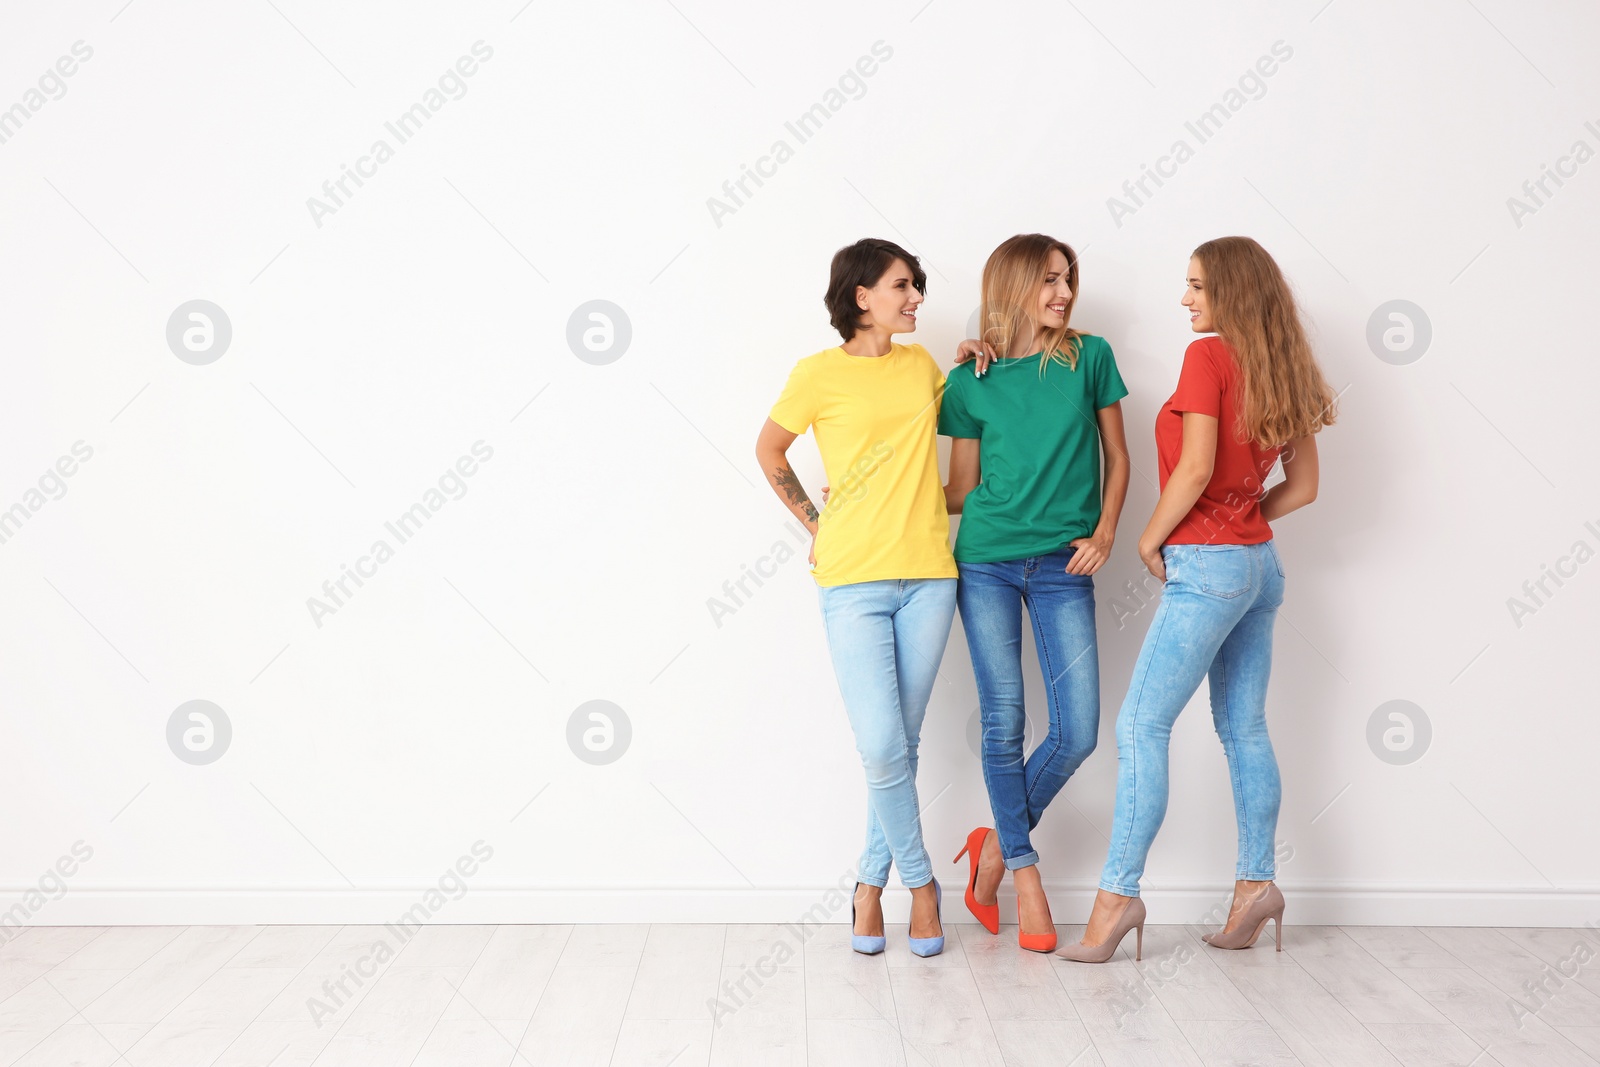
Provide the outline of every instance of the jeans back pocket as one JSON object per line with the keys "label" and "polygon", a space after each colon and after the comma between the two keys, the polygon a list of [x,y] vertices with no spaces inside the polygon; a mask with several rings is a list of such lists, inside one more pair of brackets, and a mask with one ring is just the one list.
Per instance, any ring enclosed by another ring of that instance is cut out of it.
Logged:
{"label": "jeans back pocket", "polygon": [[1224,598],[1237,598],[1252,587],[1252,559],[1247,547],[1239,545],[1209,545],[1197,547],[1196,559],[1200,588],[1207,594]]}

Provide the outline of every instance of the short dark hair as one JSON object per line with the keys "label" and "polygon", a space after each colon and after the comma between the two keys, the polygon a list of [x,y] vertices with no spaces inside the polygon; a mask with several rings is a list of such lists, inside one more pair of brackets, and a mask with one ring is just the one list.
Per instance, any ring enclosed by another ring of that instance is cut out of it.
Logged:
{"label": "short dark hair", "polygon": [[847,342],[861,329],[862,311],[856,301],[855,289],[859,286],[870,288],[877,284],[896,259],[904,261],[911,270],[914,284],[919,292],[926,294],[926,276],[917,257],[894,243],[883,239],[866,238],[838,250],[832,260],[829,285],[824,299],[833,326]]}

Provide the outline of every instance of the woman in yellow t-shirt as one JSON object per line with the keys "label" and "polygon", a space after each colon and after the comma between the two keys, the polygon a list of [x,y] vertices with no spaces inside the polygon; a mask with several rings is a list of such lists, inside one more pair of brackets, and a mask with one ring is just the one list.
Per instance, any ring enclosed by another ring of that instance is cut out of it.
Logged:
{"label": "woman in yellow t-shirt", "polygon": [[[798,361],[758,438],[756,454],[773,490],[813,534],[811,560],[834,669],[867,777],[869,804],[867,833],[853,905],[853,948],[872,955],[884,949],[881,894],[893,862],[913,897],[908,939],[913,953],[926,956],[941,952],[944,941],[939,912],[940,890],[923,842],[915,780],[921,725],[950,632],[955,606],[957,570],[949,544],[949,523],[938,462],[936,432],[944,375],[923,346],[896,344],[893,335],[914,331],[927,280],[916,257],[890,241],[866,238],[835,253],[825,302],[844,343]],[[813,428],[831,490],[820,513],[800,484],[785,453],[807,427]]]}

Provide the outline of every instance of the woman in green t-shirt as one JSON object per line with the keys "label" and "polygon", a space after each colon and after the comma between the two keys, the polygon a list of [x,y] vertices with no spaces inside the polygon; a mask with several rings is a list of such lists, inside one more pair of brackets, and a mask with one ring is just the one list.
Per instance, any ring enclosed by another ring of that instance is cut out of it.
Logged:
{"label": "woman in green t-shirt", "polygon": [[[953,438],[946,501],[949,513],[963,515],[953,553],[959,570],[957,601],[977,679],[982,727],[982,765],[996,827],[973,829],[962,851],[971,864],[965,904],[990,932],[998,933],[997,889],[1006,870],[1012,871],[1018,898],[1020,945],[1038,952],[1054,951],[1056,938],[1030,835],[1051,800],[1096,745],[1099,722],[1099,679],[1092,576],[1109,557],[1130,474],[1119,400],[1127,394],[1108,343],[1068,325],[1078,286],[1078,259],[1068,244],[1039,233],[1010,237],[991,254],[982,275],[982,341],[964,342],[957,360],[980,354],[977,362],[960,362],[948,375],[937,431]],[[1021,616],[1024,603],[1032,622],[1049,708],[1049,733],[1024,760],[1025,715],[1021,658]]]}

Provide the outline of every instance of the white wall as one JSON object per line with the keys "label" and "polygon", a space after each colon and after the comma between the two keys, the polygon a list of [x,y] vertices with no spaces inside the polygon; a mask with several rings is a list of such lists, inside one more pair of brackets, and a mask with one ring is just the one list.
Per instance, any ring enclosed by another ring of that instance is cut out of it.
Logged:
{"label": "white wall", "polygon": [[[1324,436],[1322,497],[1276,530],[1292,576],[1278,632],[1270,714],[1285,781],[1281,876],[1295,921],[1570,924],[1600,918],[1593,677],[1600,562],[1587,562],[1519,620],[1507,601],[1575,548],[1600,549],[1593,445],[1592,294],[1600,163],[1586,162],[1518,219],[1507,201],[1574,148],[1600,149],[1595,11],[1576,4],[1310,2],[1289,4],[830,3],[764,11],[706,0],[589,5],[225,5],[112,1],[12,10],[0,46],[0,106],[24,105],[0,148],[1,509],[22,504],[0,547],[0,683],[5,759],[0,903],[35,923],[383,921],[420,902],[435,921],[792,920],[849,871],[863,834],[864,790],[801,552],[718,626],[707,601],[785,538],[785,514],[752,461],[753,438],[793,361],[832,343],[820,299],[832,250],[865,234],[899,239],[923,255],[932,281],[918,338],[947,363],[975,308],[981,262],[1003,237],[1043,229],[1082,249],[1084,290],[1074,323],[1110,339],[1124,373],[1135,475],[1114,558],[1098,578],[1103,686],[1101,744],[1037,832],[1058,919],[1085,914],[1113,810],[1115,716],[1152,608],[1120,621],[1115,608],[1157,490],[1151,426],[1191,336],[1178,302],[1188,251],[1203,239],[1242,232],[1263,241],[1293,279],[1344,414]],[[1196,921],[1232,881],[1235,831],[1226,777],[1202,692],[1176,728],[1171,810],[1147,870],[1153,920]],[[958,622],[928,716],[921,771],[928,841],[942,879],[965,831],[989,819],[969,729],[977,698]],[[168,346],[168,318],[196,298],[223,308],[233,335],[221,358],[195,366]],[[574,309],[599,298],[625,310],[632,341],[610,364],[579,360],[566,339]],[[1368,346],[1368,318],[1392,299],[1423,308],[1433,336],[1421,358],[1396,366]],[[586,764],[567,744],[569,717],[595,699],[623,708],[632,737],[614,763]],[[1369,747],[1368,720],[1389,700],[1413,701],[1432,725],[1424,756],[1396,766]],[[191,699],[223,708],[232,738],[214,763],[190,765],[168,745],[168,720]],[[480,40],[492,53],[406,144],[385,129]],[[479,442],[492,453],[406,544],[385,530]],[[785,129],[876,44],[892,52],[805,144]],[[1293,52],[1203,145],[1187,128],[1280,41]],[[382,538],[395,552],[318,625],[306,602]],[[1181,138],[1194,154],[1120,220],[1107,204]],[[382,137],[394,154],[318,219],[306,203]],[[707,204],[782,139],[793,151],[730,215]],[[80,40],[90,49],[56,100],[25,95]],[[93,454],[58,485],[43,475],[80,440]],[[822,484],[809,438],[793,452],[804,482]],[[468,874],[424,895],[460,858]],[[1030,649],[1031,710],[1044,709]]]}

